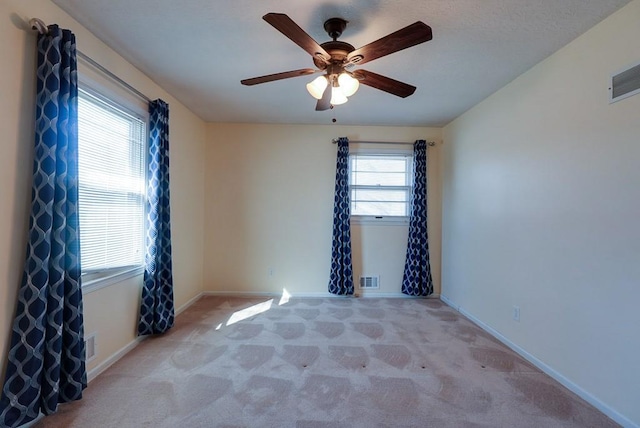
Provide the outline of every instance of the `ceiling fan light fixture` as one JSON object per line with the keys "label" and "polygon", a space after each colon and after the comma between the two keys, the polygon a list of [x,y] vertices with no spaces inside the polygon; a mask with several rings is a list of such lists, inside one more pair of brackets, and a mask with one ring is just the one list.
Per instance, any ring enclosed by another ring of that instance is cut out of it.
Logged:
{"label": "ceiling fan light fixture", "polygon": [[347,96],[344,93],[342,89],[338,86],[335,86],[331,88],[332,90],[332,94],[330,104],[336,106],[336,105],[340,105],[346,103],[348,100]]}
{"label": "ceiling fan light fixture", "polygon": [[338,78],[338,83],[343,93],[347,97],[349,97],[356,93],[359,87],[359,81],[351,76],[347,73],[341,73]]}
{"label": "ceiling fan light fixture", "polygon": [[311,82],[306,85],[307,90],[311,96],[312,96],[316,99],[320,100],[322,98],[324,91],[328,84],[328,79],[324,75],[318,77]]}

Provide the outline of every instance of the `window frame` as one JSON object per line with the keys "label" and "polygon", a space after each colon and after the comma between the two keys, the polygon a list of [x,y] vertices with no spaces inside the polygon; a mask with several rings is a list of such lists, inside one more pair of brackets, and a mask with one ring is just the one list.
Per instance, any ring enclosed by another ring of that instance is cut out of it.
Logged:
{"label": "window frame", "polygon": [[116,108],[142,121],[145,125],[143,152],[144,165],[143,166],[145,189],[143,196],[143,230],[141,246],[143,253],[141,264],[121,267],[90,270],[81,272],[81,279],[82,291],[86,294],[143,274],[144,270],[144,253],[146,232],[144,222],[147,215],[147,195],[146,191],[148,180],[148,162],[149,128],[150,120],[147,106],[142,102],[125,94],[123,89],[115,87],[111,84],[107,85],[79,74],[78,83],[78,97],[82,91]]}
{"label": "window frame", "polygon": [[403,149],[401,148],[356,148],[349,151],[349,183],[350,209],[351,213],[350,218],[352,225],[375,225],[398,226],[408,226],[410,219],[410,215],[404,216],[386,216],[364,215],[357,215],[353,214],[351,195],[352,191],[352,173],[351,162],[352,156],[378,156],[382,157],[399,156],[409,158],[407,170],[409,186],[387,186],[390,188],[398,187],[403,189],[407,187],[409,192],[407,204],[407,208],[410,214],[411,195],[413,191],[413,170],[414,154],[412,148]]}

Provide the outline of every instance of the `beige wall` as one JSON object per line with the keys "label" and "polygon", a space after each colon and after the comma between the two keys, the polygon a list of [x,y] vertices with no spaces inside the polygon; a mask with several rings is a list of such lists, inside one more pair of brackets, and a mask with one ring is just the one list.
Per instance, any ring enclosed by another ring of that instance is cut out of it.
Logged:
{"label": "beige wall", "polygon": [[[207,146],[205,254],[205,290],[220,292],[245,292],[279,293],[284,289],[293,294],[326,294],[330,267],[332,219],[336,148],[330,141],[339,136],[346,136],[353,140],[410,142],[420,139],[437,141],[437,146],[428,148],[430,241],[436,292],[439,292],[440,252],[440,170],[441,130],[433,128],[283,125],[229,124],[209,124]],[[358,277],[362,272],[381,275],[380,295],[399,294],[406,248],[407,226],[361,226],[352,227],[354,277]]]}
{"label": "beige wall", "polygon": [[[204,185],[204,160],[202,156],[206,133],[206,124],[105,45],[48,0],[3,0],[0,4],[0,57],[3,63],[0,84],[0,181],[0,306],[0,368],[4,371],[17,292],[21,277],[25,251],[31,186],[35,81],[34,76],[36,34],[25,30],[27,21],[34,16],[73,30],[77,37],[78,48],[148,96],[154,98],[161,97],[170,104],[172,226],[173,238],[175,295],[177,308],[202,292],[203,237],[201,232],[204,218],[204,206],[201,198]],[[140,276],[85,295],[85,332],[97,334],[98,357],[90,363],[89,368],[94,368],[134,340],[141,283]]]}
{"label": "beige wall", "polygon": [[[624,424],[640,424],[638,357],[640,353],[640,230],[640,95],[608,104],[608,76],[640,60],[640,0],[634,1],[444,128],[443,173],[443,252],[442,295],[465,311],[544,364],[560,378],[580,389]],[[520,306],[520,323],[512,320],[513,305]]]}

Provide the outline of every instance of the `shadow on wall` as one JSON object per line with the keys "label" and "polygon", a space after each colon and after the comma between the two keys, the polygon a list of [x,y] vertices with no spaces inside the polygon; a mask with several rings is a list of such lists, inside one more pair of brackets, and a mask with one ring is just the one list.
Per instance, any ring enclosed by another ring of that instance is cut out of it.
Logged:
{"label": "shadow on wall", "polygon": [[12,309],[4,315],[6,324],[1,357],[0,374],[3,378],[6,371],[6,351],[10,345],[12,326],[17,304],[17,297],[22,277],[25,258],[31,198],[31,194],[35,131],[34,127],[36,82],[35,68],[36,58],[36,33],[31,31],[27,20],[12,12],[10,19],[14,26],[25,33],[23,52],[33,52],[23,56],[20,97],[18,109],[19,116],[17,140],[15,145],[16,149],[14,187],[11,193],[14,199],[8,203],[12,208],[10,224],[14,225],[11,229],[9,240],[10,247],[15,250],[8,253],[8,270],[5,285],[8,289],[6,307]]}

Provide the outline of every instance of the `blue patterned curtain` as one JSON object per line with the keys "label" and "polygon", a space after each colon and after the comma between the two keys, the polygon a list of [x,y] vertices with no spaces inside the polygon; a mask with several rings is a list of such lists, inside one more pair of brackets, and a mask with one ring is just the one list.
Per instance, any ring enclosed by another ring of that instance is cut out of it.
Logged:
{"label": "blue patterned curtain", "polygon": [[405,265],[402,286],[402,293],[413,296],[427,296],[433,293],[433,287],[429,257],[427,222],[427,174],[426,141],[419,140],[414,143],[414,160],[413,167],[414,183],[411,204],[411,212]]}
{"label": "blue patterned curtain", "polygon": [[83,323],[78,215],[77,67],[75,36],[70,31],[51,24],[48,34],[37,36],[37,79],[35,141],[32,198],[26,261],[19,293],[0,405],[0,426],[15,427],[33,420],[41,413],[50,414],[56,412],[58,404],[80,399],[86,384],[85,356]]}
{"label": "blue patterned curtain", "polygon": [[337,143],[338,149],[337,156],[335,190],[334,202],[332,255],[330,279],[328,288],[330,293],[341,295],[350,295],[354,293],[352,262],[350,226],[350,199],[348,174],[349,170],[349,149],[348,138],[339,138]]}
{"label": "blue patterned curtain", "polygon": [[163,101],[159,99],[149,104],[150,120],[149,167],[147,215],[147,230],[144,281],[138,330],[138,335],[160,334],[165,332],[174,325],[174,307],[170,217],[169,142],[169,106]]}

